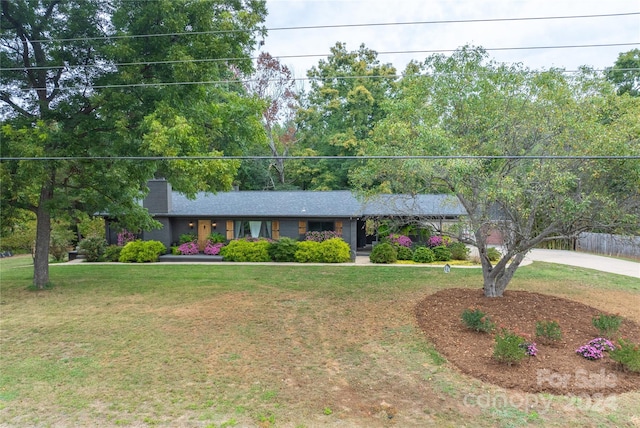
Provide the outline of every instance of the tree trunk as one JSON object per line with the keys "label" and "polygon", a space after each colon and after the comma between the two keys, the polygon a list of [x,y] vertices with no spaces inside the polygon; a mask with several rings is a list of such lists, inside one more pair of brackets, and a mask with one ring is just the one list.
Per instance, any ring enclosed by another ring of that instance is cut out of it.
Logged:
{"label": "tree trunk", "polygon": [[501,260],[494,266],[491,265],[487,258],[488,268],[485,267],[485,263],[483,260],[483,273],[484,283],[483,288],[485,297],[502,297],[505,290],[523,259],[526,253],[516,253],[515,255],[509,254],[505,254]]}
{"label": "tree trunk", "polygon": [[53,195],[52,185],[48,183],[42,186],[37,212],[36,239],[34,261],[34,286],[39,289],[44,289],[49,283],[49,248],[51,233],[51,217],[47,206]]}

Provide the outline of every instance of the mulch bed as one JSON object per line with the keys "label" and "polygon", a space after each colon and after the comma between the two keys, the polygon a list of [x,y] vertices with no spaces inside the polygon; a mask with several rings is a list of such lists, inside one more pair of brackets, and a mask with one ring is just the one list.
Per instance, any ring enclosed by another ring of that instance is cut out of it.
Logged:
{"label": "mulch bed", "polygon": [[[524,291],[505,291],[503,298],[485,298],[481,289],[446,289],[428,296],[416,306],[417,321],[426,335],[445,358],[463,372],[479,379],[505,388],[534,393],[544,392],[559,395],[578,394],[609,394],[640,390],[640,374],[623,371],[621,367],[607,356],[599,360],[587,360],[574,351],[599,335],[591,319],[603,311],[568,299]],[[527,357],[517,365],[508,366],[493,359],[494,335],[470,331],[462,322],[461,315],[466,308],[478,308],[487,314],[492,321],[513,331],[527,333],[533,337],[536,321],[554,320],[559,323],[564,338],[557,344],[547,345],[537,342],[538,354],[534,357]],[[632,320],[624,319],[619,334],[635,343],[640,343],[640,325]]]}

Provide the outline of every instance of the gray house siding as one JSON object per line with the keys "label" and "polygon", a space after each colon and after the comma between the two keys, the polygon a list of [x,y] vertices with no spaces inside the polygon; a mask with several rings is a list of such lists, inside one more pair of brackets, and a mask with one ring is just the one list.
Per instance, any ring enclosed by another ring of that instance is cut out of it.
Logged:
{"label": "gray house siding", "polygon": [[[203,235],[214,232],[222,234],[225,238],[234,237],[227,228],[239,220],[278,221],[279,237],[302,239],[311,222],[332,223],[335,230],[341,232],[342,238],[351,246],[353,258],[358,245],[366,243],[366,235],[362,229],[366,218],[402,217],[413,218],[417,217],[432,221],[455,221],[466,214],[458,200],[450,195],[380,195],[364,200],[349,191],[308,192],[304,191],[242,191],[212,193],[198,193],[194,200],[172,190],[170,184],[164,180],[153,180],[148,183],[150,191],[142,204],[155,219],[162,224],[162,229],[142,232],[140,238],[157,240],[169,247],[178,243],[181,235],[191,233]],[[117,231],[109,231],[110,243],[117,241]]]}

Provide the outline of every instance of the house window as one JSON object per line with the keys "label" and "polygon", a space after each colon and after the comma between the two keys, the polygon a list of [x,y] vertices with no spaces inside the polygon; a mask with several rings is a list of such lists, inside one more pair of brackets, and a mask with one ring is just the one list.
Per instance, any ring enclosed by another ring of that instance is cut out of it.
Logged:
{"label": "house window", "polygon": [[272,221],[252,220],[241,220],[239,221],[235,221],[234,228],[234,239],[245,238],[272,238]]}
{"label": "house window", "polygon": [[334,222],[330,221],[309,221],[308,224],[308,231],[318,232],[327,231],[335,231],[335,229]]}

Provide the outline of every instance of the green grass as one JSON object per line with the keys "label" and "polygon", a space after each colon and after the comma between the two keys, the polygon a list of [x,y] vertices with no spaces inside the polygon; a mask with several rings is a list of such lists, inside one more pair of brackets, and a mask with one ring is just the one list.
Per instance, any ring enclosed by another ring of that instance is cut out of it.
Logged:
{"label": "green grass", "polygon": [[[384,426],[375,413],[382,401],[399,409],[394,419],[398,426],[517,425],[531,421],[530,414],[511,409],[484,412],[482,419],[459,404],[468,392],[491,387],[452,370],[416,326],[412,309],[423,296],[446,287],[480,287],[483,279],[479,269],[453,269],[448,275],[436,268],[395,266],[169,265],[92,265],[88,264],[56,265],[49,268],[53,288],[43,291],[29,290],[33,275],[30,256],[0,259],[0,426],[85,426],[316,426],[341,420],[358,426]],[[519,269],[510,288],[539,291],[552,289],[556,293],[580,297],[581,293],[593,290],[613,290],[638,298],[637,279],[550,264],[537,263]],[[612,415],[570,415],[585,423],[606,423],[612,416],[623,425],[633,418],[632,406],[622,406]],[[561,412],[536,415],[536,423],[561,426],[567,416]]]}

